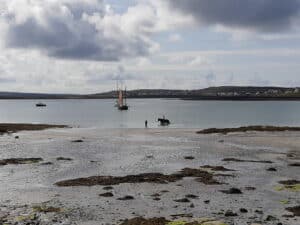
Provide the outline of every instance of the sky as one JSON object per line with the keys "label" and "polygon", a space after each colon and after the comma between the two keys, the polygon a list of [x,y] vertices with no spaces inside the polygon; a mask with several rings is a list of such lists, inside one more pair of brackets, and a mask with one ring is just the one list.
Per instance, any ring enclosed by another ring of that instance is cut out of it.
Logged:
{"label": "sky", "polygon": [[19,0],[0,0],[0,91],[59,93],[97,93],[115,89],[117,79],[129,89],[197,89],[213,86],[229,85],[268,86],[284,86],[293,87],[300,86],[300,0],[187,0]]}

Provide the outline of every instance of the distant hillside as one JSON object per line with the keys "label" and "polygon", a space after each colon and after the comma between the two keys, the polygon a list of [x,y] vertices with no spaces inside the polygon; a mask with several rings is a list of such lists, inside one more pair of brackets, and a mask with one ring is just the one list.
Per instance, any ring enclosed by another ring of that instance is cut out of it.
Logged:
{"label": "distant hillside", "polygon": [[[188,100],[300,100],[300,88],[269,87],[257,87],[235,86],[222,86],[220,87],[212,87],[203,89],[195,90],[178,90],[156,89],[145,89],[133,90],[127,91],[127,98],[178,98]],[[0,99],[97,99],[116,98],[117,93],[114,91],[87,95],[65,94],[51,94],[29,93],[0,92]]]}

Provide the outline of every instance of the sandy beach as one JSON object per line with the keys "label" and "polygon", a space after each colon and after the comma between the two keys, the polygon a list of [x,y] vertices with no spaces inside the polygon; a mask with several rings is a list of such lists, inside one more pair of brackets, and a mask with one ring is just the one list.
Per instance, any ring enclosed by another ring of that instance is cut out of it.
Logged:
{"label": "sandy beach", "polygon": [[[140,217],[147,218],[162,217],[169,221],[180,221],[176,224],[186,224],[182,221],[215,221],[209,224],[280,224],[295,225],[300,223],[299,214],[300,197],[299,192],[300,132],[257,132],[218,134],[197,134],[198,129],[108,129],[86,128],[65,128],[40,131],[23,131],[18,133],[0,136],[0,200],[0,224],[80,224],[85,225],[108,224],[130,224],[126,219]],[[80,181],[73,179],[84,178]]]}

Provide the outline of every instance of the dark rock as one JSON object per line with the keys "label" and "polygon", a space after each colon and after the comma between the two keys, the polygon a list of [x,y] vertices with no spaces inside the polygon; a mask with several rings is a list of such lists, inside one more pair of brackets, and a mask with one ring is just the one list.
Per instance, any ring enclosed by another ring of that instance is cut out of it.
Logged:
{"label": "dark rock", "polygon": [[293,213],[295,217],[296,216],[299,217],[300,215],[300,205],[298,205],[298,206],[286,208],[286,210]]}
{"label": "dark rock", "polygon": [[240,212],[243,213],[247,213],[248,211],[248,210],[244,208],[240,208]]}
{"label": "dark rock", "polygon": [[278,171],[277,170],[276,168],[271,167],[267,169],[267,171],[274,172]]}
{"label": "dark rock", "polygon": [[117,200],[121,200],[125,201],[130,200],[134,200],[134,197],[129,195],[122,197],[117,199]]}
{"label": "dark rock", "polygon": [[300,167],[300,163],[296,163],[298,162],[289,164],[289,166],[294,167]]}
{"label": "dark rock", "polygon": [[266,219],[266,221],[273,221],[277,220],[277,218],[271,215],[268,215]]}
{"label": "dark rock", "polygon": [[255,210],[255,213],[259,214],[263,214],[263,211],[261,210]]}
{"label": "dark rock", "polygon": [[227,217],[233,217],[238,216],[238,214],[231,211],[232,210],[227,210],[224,215]]}
{"label": "dark rock", "polygon": [[190,194],[185,195],[186,199],[187,198],[195,199],[199,197],[196,195]]}
{"label": "dark rock", "polygon": [[185,156],[184,158],[187,160],[192,160],[196,158],[192,156],[191,156]]}
{"label": "dark rock", "polygon": [[242,194],[242,191],[240,189],[236,188],[231,188],[228,190],[222,190],[220,191],[226,194]]}
{"label": "dark rock", "polygon": [[156,197],[152,199],[155,201],[159,201],[162,200],[158,197]]}
{"label": "dark rock", "polygon": [[114,196],[113,193],[109,192],[104,193],[98,195],[100,196],[103,197],[113,197]]}
{"label": "dark rock", "polygon": [[251,191],[256,190],[256,189],[257,188],[253,187],[247,186],[249,187],[245,187],[245,190]]}
{"label": "dark rock", "polygon": [[175,202],[184,203],[188,203],[191,201],[187,198],[181,198],[183,199],[178,199],[174,200]]}
{"label": "dark rock", "polygon": [[51,162],[46,162],[44,163],[39,164],[42,166],[50,165],[53,165],[53,163]]}
{"label": "dark rock", "polygon": [[204,202],[205,204],[209,204],[210,202],[210,200],[205,200]]}
{"label": "dark rock", "polygon": [[71,141],[73,143],[83,143],[84,141],[80,139]]}
{"label": "dark rock", "polygon": [[59,161],[71,161],[74,159],[62,157],[57,157],[56,160]]}
{"label": "dark rock", "polygon": [[194,208],[196,206],[193,204],[194,203],[190,204],[190,208]]}
{"label": "dark rock", "polygon": [[211,171],[223,171],[224,172],[229,171],[233,171],[235,170],[224,168],[226,167],[220,166],[216,166],[204,165],[206,166],[201,166],[201,168],[213,170]]}

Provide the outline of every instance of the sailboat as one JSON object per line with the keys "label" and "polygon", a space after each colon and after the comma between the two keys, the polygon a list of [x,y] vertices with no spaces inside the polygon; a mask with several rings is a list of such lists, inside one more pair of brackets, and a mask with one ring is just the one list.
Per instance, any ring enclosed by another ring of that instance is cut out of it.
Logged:
{"label": "sailboat", "polygon": [[129,107],[128,107],[126,99],[126,88],[123,94],[123,90],[121,88],[118,90],[118,94],[117,105],[118,109],[122,111],[124,110],[128,110]]}

